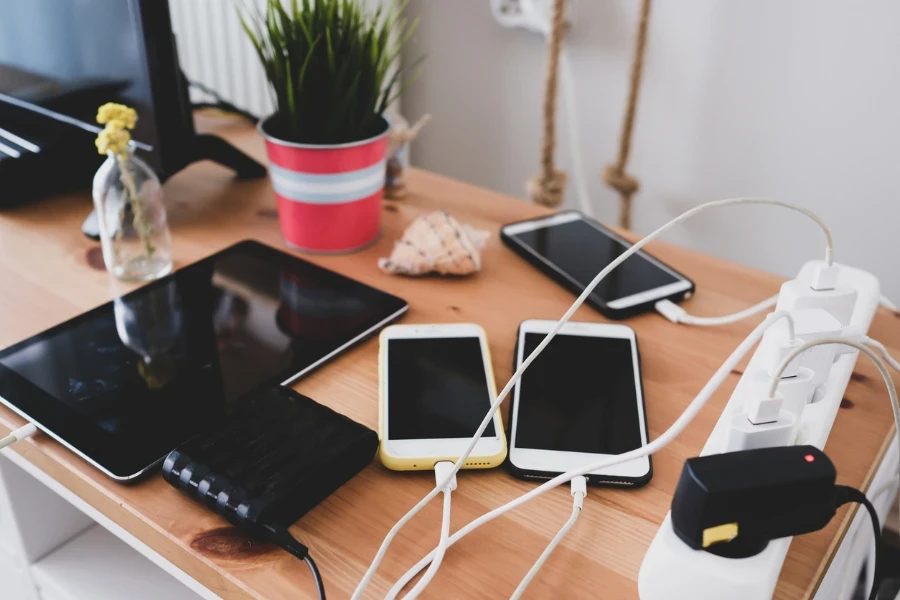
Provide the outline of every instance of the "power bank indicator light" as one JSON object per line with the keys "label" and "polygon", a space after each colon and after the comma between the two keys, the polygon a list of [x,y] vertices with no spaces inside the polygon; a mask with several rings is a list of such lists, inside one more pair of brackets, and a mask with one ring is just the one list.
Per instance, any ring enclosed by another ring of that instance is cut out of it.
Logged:
{"label": "power bank indicator light", "polygon": [[815,456],[812,454],[807,454],[803,457],[807,463],[813,463],[815,460]]}

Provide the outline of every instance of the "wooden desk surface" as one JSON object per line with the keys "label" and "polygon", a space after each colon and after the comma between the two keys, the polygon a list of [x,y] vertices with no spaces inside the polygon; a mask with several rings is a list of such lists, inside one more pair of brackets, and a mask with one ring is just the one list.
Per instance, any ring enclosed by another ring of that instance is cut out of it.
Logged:
{"label": "wooden desk surface", "polygon": [[[361,254],[305,258],[406,298],[411,306],[405,322],[475,322],[487,329],[499,385],[510,376],[517,324],[528,318],[558,318],[574,298],[503,247],[497,236],[501,224],[546,213],[536,206],[429,173],[416,171],[409,174],[411,194],[405,200],[384,203],[384,238]],[[134,486],[116,484],[46,436],[38,436],[12,448],[222,598],[281,600],[316,597],[307,567],[277,548],[245,542],[223,521],[167,485],[159,476]],[[684,460],[698,454],[739,377],[736,371],[690,427],[673,444],[654,456],[654,478],[644,489],[628,491],[591,489],[581,519],[528,590],[531,598],[567,597],[625,599],[637,598],[637,575],[644,553],[666,513]],[[87,195],[70,195],[0,214],[0,347],[8,345],[107,301],[128,288],[107,278],[97,246],[82,236],[78,227],[92,205]],[[293,533],[310,547],[321,569],[330,599],[349,596],[389,528],[434,485],[431,473],[389,473],[377,460],[294,526]],[[182,266],[247,237],[282,248],[269,181],[237,182],[221,167],[200,163],[175,176],[166,186],[177,266]],[[450,550],[427,598],[506,598],[571,511],[568,489],[560,488],[478,530]],[[653,439],[671,424],[724,359],[758,321],[716,328],[687,329],[650,314],[629,320],[641,342],[649,432]],[[461,221],[491,232],[482,273],[468,279],[406,279],[383,275],[374,265],[415,216],[440,208],[447,209]],[[865,488],[893,428],[889,401],[875,369],[860,359],[826,448],[837,466],[841,482]],[[698,294],[685,306],[696,315],[722,314],[743,308],[778,291],[779,277],[657,242],[649,250],[697,281]],[[372,339],[296,384],[296,389],[374,428],[377,422],[377,341]],[[846,509],[824,531],[794,539],[775,596],[779,599],[811,598],[847,524]],[[464,473],[454,496],[452,530],[534,487],[499,470]],[[441,505],[437,500],[400,532],[366,597],[382,597],[392,583],[437,542]],[[881,310],[874,320],[873,334],[895,352],[900,348],[900,316]],[[228,123],[219,131],[247,151],[264,160],[262,141],[249,129]],[[0,431],[23,424],[12,412],[0,407]],[[576,319],[603,322],[600,314],[583,307]]]}

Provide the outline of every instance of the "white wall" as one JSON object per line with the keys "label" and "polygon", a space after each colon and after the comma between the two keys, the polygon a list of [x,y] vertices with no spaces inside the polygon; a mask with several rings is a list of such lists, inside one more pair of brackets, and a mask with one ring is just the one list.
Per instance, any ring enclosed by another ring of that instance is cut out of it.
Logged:
{"label": "white wall", "polygon": [[[853,3],[837,0],[656,0],[653,8],[644,84],[636,129],[631,168],[644,185],[634,204],[634,229],[645,233],[698,202],[739,195],[767,195],[808,205],[822,215],[835,231],[837,260],[870,270],[880,277],[884,291],[900,302],[900,278],[894,263],[900,254],[900,195],[897,190],[900,158],[900,1],[881,0]],[[544,44],[535,34],[502,28],[493,21],[486,0],[412,0],[408,12],[422,22],[406,58],[428,54],[422,76],[403,96],[404,113],[412,119],[427,111],[435,117],[414,148],[416,165],[524,198],[523,181],[537,171]],[[613,159],[624,101],[638,5],[638,0],[574,0],[568,43],[577,79],[575,85],[584,159],[596,212],[603,221],[615,222],[617,197],[599,181],[599,169]],[[822,254],[821,233],[799,216],[768,208],[744,207],[701,216],[668,237],[674,242],[790,276],[805,259]],[[565,169],[569,163],[564,130],[558,158]],[[574,190],[569,186],[567,205],[575,206]]]}

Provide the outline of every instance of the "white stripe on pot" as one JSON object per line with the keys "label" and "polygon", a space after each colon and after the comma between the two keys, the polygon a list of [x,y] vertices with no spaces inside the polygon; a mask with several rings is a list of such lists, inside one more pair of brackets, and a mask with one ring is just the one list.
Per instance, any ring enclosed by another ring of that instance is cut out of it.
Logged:
{"label": "white stripe on pot", "polygon": [[370,181],[366,181],[364,186],[354,184],[351,189],[336,189],[337,186],[331,186],[325,191],[309,191],[305,189],[297,189],[297,184],[285,182],[273,173],[272,178],[272,185],[276,193],[288,200],[313,204],[337,204],[354,202],[372,195],[379,191],[384,186],[384,176],[374,178]]}
{"label": "white stripe on pot", "polygon": [[364,189],[368,189],[373,185],[384,185],[384,162],[380,162],[377,169],[368,170],[364,177],[344,178],[345,174],[329,175],[316,175],[314,180],[303,179],[283,174],[284,169],[271,169],[272,185],[301,194],[353,194]]}
{"label": "white stripe on pot", "polygon": [[383,176],[386,166],[386,160],[382,160],[374,165],[357,170],[328,174],[313,174],[300,172],[282,167],[275,164],[270,164],[270,169],[273,175],[276,174],[284,180],[301,184],[320,185],[332,185],[336,183],[340,183],[365,179],[370,177],[374,174],[379,174]]}

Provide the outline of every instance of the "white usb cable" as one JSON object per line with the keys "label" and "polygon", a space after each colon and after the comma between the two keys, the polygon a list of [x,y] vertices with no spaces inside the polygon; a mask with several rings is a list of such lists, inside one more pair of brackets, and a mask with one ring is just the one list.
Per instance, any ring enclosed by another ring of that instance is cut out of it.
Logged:
{"label": "white usb cable", "polygon": [[[704,407],[709,399],[729,376],[732,370],[760,340],[764,332],[772,325],[782,319],[792,322],[789,312],[777,311],[767,316],[739,345],[713,375],[684,411],[667,430],[654,440],[642,447],[622,454],[609,457],[597,462],[555,477],[527,493],[491,511],[472,521],[447,539],[449,547],[479,527],[545,493],[563,483],[577,477],[628,461],[653,454],[666,446],[679,435]],[[439,550],[435,549],[407,572],[398,583],[401,588],[419,572],[427,566]]]}
{"label": "white usb cable", "polygon": [[[756,204],[780,206],[803,214],[816,222],[822,229],[826,239],[825,262],[828,269],[833,267],[833,240],[830,230],[820,217],[807,208],[777,200],[764,198],[733,198],[710,202],[694,207],[665,224],[632,245],[600,271],[579,296],[553,328],[521,364],[495,399],[485,417],[470,441],[465,451],[456,462],[452,472],[457,473],[468,458],[484,431],[491,422],[500,404],[518,382],[525,371],[556,335],[604,278],[629,257],[674,226],[710,208],[742,204]],[[373,560],[350,599],[359,600],[373,577],[394,538],[401,529],[449,483],[449,479],[437,486],[399,520],[387,534]],[[560,479],[554,486],[569,480],[574,477],[609,465],[593,468],[581,473],[574,473],[566,479]]]}
{"label": "white usb cable", "polygon": [[897,430],[900,433],[900,403],[895,385],[885,363],[870,346],[874,346],[893,363],[897,363],[888,354],[883,345],[864,336],[865,342],[856,340],[849,337],[828,337],[811,340],[797,347],[786,356],[779,365],[770,382],[769,393],[769,398],[775,398],[782,375],[789,364],[802,353],[816,346],[828,344],[842,345],[852,347],[867,355],[874,363],[883,378],[888,391]]}
{"label": "white usb cable", "polygon": [[[861,338],[862,343],[878,351],[883,360],[889,364],[894,369],[900,373],[900,363],[889,354],[885,346],[876,340],[865,336]],[[900,433],[900,423],[898,423],[898,433]]]}
{"label": "white usb cable", "polygon": [[33,436],[37,431],[36,426],[32,423],[27,423],[27,424],[13,431],[7,436],[1,439],[0,440],[0,450],[15,443]]}
{"label": "white usb cable", "polygon": [[[510,600],[518,600],[552,553],[574,525],[583,507],[583,502],[587,492],[587,481],[585,477],[581,476],[571,480],[571,494],[573,498],[573,509],[569,518],[548,545],[523,579],[512,596]],[[410,570],[394,584],[386,596],[384,600],[394,600],[405,586],[426,566],[427,562],[420,562],[416,567]]]}
{"label": "white usb cable", "polygon": [[[444,481],[449,481],[443,488],[444,501],[440,539],[438,547],[443,550],[436,554],[434,559],[427,571],[404,599],[414,600],[427,586],[436,574],[439,568],[448,545],[449,532],[451,515],[451,493],[457,489],[457,481],[452,461],[442,461],[435,464],[434,468],[436,484],[440,486]],[[386,597],[386,600],[393,600],[402,587],[395,591],[392,589]]]}
{"label": "white usb cable", "polygon": [[573,499],[573,509],[571,515],[522,580],[509,600],[519,600],[529,585],[551,554],[574,525],[580,514],[587,491],[586,485],[587,481],[583,475],[572,479],[570,483]]}
{"label": "white usb cable", "polygon": [[744,310],[728,315],[716,317],[702,317],[691,315],[682,307],[666,298],[655,303],[654,307],[661,315],[671,322],[696,326],[718,326],[738,322],[772,308],[776,305],[778,298],[777,294]]}

